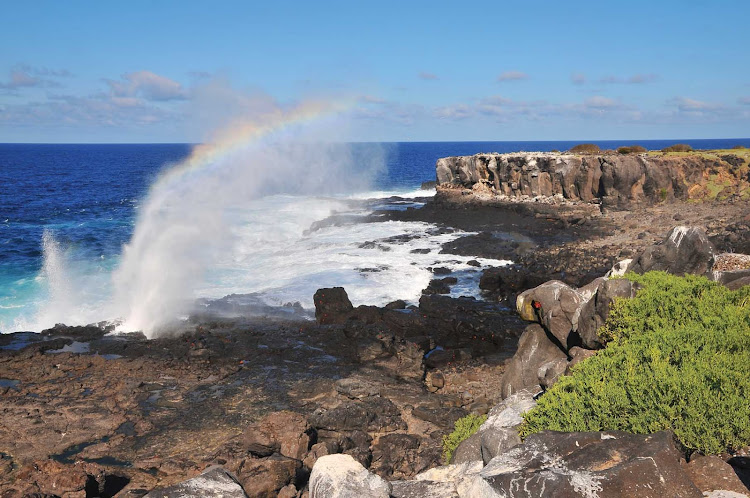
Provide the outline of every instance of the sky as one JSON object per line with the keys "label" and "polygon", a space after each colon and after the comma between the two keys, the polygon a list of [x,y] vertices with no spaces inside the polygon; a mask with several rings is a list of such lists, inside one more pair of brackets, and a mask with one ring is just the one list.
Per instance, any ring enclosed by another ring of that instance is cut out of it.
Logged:
{"label": "sky", "polygon": [[349,1],[117,1],[22,2],[2,0],[4,24],[0,34],[0,142],[91,143],[202,142],[221,124],[270,106],[289,108],[311,99],[346,103],[346,129],[339,138],[362,141],[611,140],[750,137],[750,46],[746,19],[750,18],[750,1],[657,0],[618,2],[537,1],[533,2]]}

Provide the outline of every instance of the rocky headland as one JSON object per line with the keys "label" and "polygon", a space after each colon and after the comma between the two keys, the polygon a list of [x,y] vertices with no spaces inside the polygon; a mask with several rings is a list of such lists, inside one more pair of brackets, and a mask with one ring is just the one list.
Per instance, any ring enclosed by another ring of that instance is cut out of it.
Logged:
{"label": "rocky headland", "polygon": [[[0,497],[176,496],[345,497],[652,497],[750,497],[748,447],[717,456],[685,451],[669,430],[640,435],[617,431],[541,432],[520,439],[521,415],[574,366],[599,352],[606,342],[598,333],[615,299],[633,297],[638,287],[626,279],[608,278],[626,271],[701,275],[734,289],[750,282],[750,228],[747,158],[724,153],[694,155],[483,154],[437,161],[438,195],[421,209],[380,213],[377,219],[430,221],[447,231],[458,229],[474,232],[444,245],[443,253],[510,259],[514,265],[484,269],[480,281],[486,300],[445,296],[454,281],[440,267],[417,305],[397,301],[382,307],[352,304],[343,288],[320,289],[315,295],[315,322],[295,313],[268,311],[266,317],[225,318],[209,313],[192,317],[179,335],[150,340],[139,334],[113,337],[107,324],[78,327],[58,326],[39,334],[21,333],[0,336]],[[477,432],[456,447],[449,466],[443,459],[443,437],[453,431],[455,421],[472,414],[488,416]]]}

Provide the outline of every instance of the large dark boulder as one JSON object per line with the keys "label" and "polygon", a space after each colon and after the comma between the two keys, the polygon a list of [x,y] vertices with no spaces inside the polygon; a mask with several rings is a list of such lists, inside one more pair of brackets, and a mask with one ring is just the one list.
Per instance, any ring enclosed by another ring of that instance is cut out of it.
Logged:
{"label": "large dark boulder", "polygon": [[589,296],[585,293],[579,291],[560,281],[553,280],[519,294],[516,303],[518,314],[525,320],[540,322],[566,351],[571,347],[579,344],[569,342],[570,334],[577,329],[579,309],[586,301]]}
{"label": "large dark boulder", "polygon": [[546,377],[549,368],[553,368],[561,362],[567,363],[567,355],[549,339],[544,329],[539,324],[533,324],[528,326],[520,339],[517,351],[508,364],[501,380],[501,389],[502,397],[505,398],[524,389],[539,390],[541,372],[542,378]]}
{"label": "large dark boulder", "polygon": [[348,297],[347,293],[343,287],[335,287],[331,288],[324,288],[317,290],[313,297],[315,306],[315,315],[318,322],[322,324],[343,323],[348,317],[348,313],[352,311],[354,308]]}
{"label": "large dark boulder", "polygon": [[493,458],[480,474],[461,483],[458,491],[461,496],[551,498],[605,497],[610,498],[700,498],[704,495],[693,483],[681,463],[682,456],[675,446],[672,432],[665,431],[649,435],[638,435],[615,431],[566,433],[547,431],[528,436],[525,442]]}
{"label": "large dark boulder", "polygon": [[672,229],[665,240],[658,244],[647,248],[631,262],[627,270],[637,273],[645,273],[649,271],[664,271],[676,275],[695,274],[708,276],[712,268],[715,251],[714,247],[702,229],[697,227],[678,226]]}

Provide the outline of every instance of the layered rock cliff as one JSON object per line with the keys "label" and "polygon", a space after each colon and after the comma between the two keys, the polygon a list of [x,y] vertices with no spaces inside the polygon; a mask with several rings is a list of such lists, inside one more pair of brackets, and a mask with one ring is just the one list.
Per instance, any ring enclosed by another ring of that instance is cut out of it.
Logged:
{"label": "layered rock cliff", "polygon": [[750,198],[750,171],[745,153],[727,154],[708,152],[696,152],[691,154],[579,155],[559,153],[483,153],[474,155],[440,158],[436,164],[438,189],[467,188],[512,199],[543,197],[556,197],[572,201],[601,202],[606,205],[625,206],[636,204],[651,204],[672,200],[703,199]]}

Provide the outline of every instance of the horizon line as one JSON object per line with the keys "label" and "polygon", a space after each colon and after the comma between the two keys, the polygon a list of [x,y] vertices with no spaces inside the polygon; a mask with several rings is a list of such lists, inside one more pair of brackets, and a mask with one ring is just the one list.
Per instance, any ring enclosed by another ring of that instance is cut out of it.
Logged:
{"label": "horizon line", "polygon": [[[384,141],[356,141],[332,142],[333,143],[368,144],[420,143],[535,143],[548,142],[552,143],[569,142],[589,143],[604,142],[645,142],[668,141],[696,141],[719,140],[741,140],[745,141],[750,140],[750,137],[714,137],[710,138],[664,138],[620,139],[575,139],[533,140],[412,140],[396,141],[392,140]],[[202,145],[209,142],[0,142],[0,146],[7,145],[189,145],[193,146],[198,145]]]}

